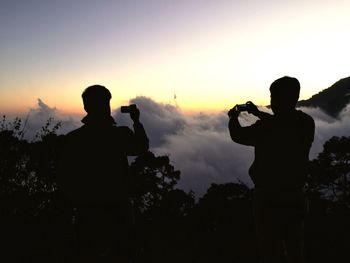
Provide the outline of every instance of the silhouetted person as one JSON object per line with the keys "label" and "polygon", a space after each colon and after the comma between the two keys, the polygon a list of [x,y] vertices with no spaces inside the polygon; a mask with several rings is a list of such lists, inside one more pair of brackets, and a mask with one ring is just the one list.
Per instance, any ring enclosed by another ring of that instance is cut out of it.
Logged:
{"label": "silhouetted person", "polygon": [[132,222],[132,209],[128,196],[128,161],[127,156],[139,155],[148,150],[149,142],[142,124],[139,122],[140,111],[136,108],[131,109],[130,116],[133,121],[134,132],[127,127],[118,127],[111,115],[110,105],[111,93],[105,87],[98,85],[87,87],[82,95],[85,110],[87,114],[82,120],[83,126],[67,134],[63,141],[61,157],[60,180],[60,186],[64,195],[76,209],[75,223],[77,232],[80,262],[129,262],[130,254],[130,233]]}
{"label": "silhouetted person", "polygon": [[314,120],[307,114],[295,109],[299,97],[300,87],[299,81],[295,78],[283,77],[273,82],[270,87],[272,115],[262,112],[251,102],[247,102],[248,112],[253,114],[260,119],[255,124],[245,127],[241,127],[238,118],[240,112],[237,105],[229,111],[229,129],[232,140],[240,144],[255,147],[255,160],[248,171],[255,185],[254,194],[254,212],[258,238],[258,242],[261,259],[263,263],[282,262],[284,257],[290,262],[303,262],[303,222],[306,209],[306,201],[304,191],[305,180],[308,173],[309,153],[314,137]]}

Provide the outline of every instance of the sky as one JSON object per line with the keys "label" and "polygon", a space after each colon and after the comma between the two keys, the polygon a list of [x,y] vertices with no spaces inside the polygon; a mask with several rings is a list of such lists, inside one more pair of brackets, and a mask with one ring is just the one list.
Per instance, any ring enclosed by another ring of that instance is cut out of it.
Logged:
{"label": "sky", "polygon": [[260,106],[269,104],[268,88],[272,81],[285,75],[297,77],[302,85],[301,99],[305,99],[328,87],[341,78],[349,77],[350,39],[347,32],[350,27],[350,1],[330,0],[289,1],[261,0],[114,0],[74,0],[48,1],[38,0],[0,0],[0,114],[26,112],[35,107],[38,97],[49,105],[67,113],[82,113],[81,93],[87,86],[95,84],[105,85],[112,93],[112,109],[128,103],[129,99],[144,95],[159,103],[178,104],[184,112],[217,112],[230,108],[236,104],[251,100]]}

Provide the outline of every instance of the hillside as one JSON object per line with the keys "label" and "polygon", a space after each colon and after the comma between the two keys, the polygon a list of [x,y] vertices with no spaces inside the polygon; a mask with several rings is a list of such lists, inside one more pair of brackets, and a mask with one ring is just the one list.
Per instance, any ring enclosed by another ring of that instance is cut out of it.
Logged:
{"label": "hillside", "polygon": [[309,100],[302,100],[298,102],[297,107],[318,107],[324,111],[328,114],[336,118],[338,115],[350,101],[350,77],[342,79],[338,81],[330,87],[322,91],[317,94],[312,96]]}

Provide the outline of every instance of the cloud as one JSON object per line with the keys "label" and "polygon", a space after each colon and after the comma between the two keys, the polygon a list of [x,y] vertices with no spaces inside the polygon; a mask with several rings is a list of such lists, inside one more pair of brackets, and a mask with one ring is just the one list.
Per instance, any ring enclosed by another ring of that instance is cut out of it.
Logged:
{"label": "cloud", "polygon": [[30,109],[27,115],[22,117],[25,126],[24,128],[25,132],[24,139],[31,140],[35,139],[35,136],[46,123],[50,119],[52,119],[51,126],[49,127],[53,127],[57,122],[61,122],[61,126],[57,133],[60,134],[64,134],[80,126],[81,126],[79,119],[62,113],[54,107],[50,107],[39,98],[37,104],[35,108]]}
{"label": "cloud", "polygon": [[188,126],[182,132],[175,135],[168,136],[166,143],[159,147],[153,150],[160,154],[165,154],[169,155],[175,167],[182,172],[182,179],[179,184],[179,187],[188,190],[193,189],[197,195],[203,195],[211,183],[222,183],[242,181],[252,186],[250,179],[247,175],[247,171],[252,160],[253,156],[253,148],[239,145],[232,142],[227,131],[218,131],[214,129],[202,129],[200,125]]}
{"label": "cloud", "polygon": [[[228,118],[225,112],[210,115],[201,113],[191,116],[183,114],[179,108],[168,104],[157,103],[150,99],[145,97],[137,97],[129,102],[137,104],[141,112],[141,120],[150,139],[151,150],[155,153],[161,155],[168,155],[176,169],[180,170],[182,174],[178,187],[187,190],[194,190],[197,196],[203,195],[211,183],[217,183],[236,182],[241,181],[251,186],[253,185],[247,173],[248,169],[253,159],[253,148],[236,144],[232,142],[229,135],[227,126]],[[119,111],[115,111],[114,116],[119,125],[131,125],[128,115],[123,114]],[[253,122],[257,119],[247,114],[243,114],[242,122],[246,124]]]}
{"label": "cloud", "polygon": [[333,136],[350,136],[350,105],[347,105],[342,111],[337,119],[331,117],[318,108],[301,108],[303,111],[313,117],[315,121],[315,137],[310,153],[310,158],[312,159],[316,158],[318,154],[323,150],[323,144]]}
{"label": "cloud", "polygon": [[[181,112],[176,107],[169,104],[157,103],[151,99],[146,97],[138,97],[130,100],[130,104],[136,104],[141,111],[141,120],[147,128],[147,132],[152,146],[157,147],[165,143],[167,136],[178,134],[182,130],[187,126],[187,120]],[[127,125],[132,126],[131,121],[128,114],[124,114],[119,111],[121,110],[115,110],[112,115],[116,120],[118,125]]]}
{"label": "cloud", "polygon": [[[181,178],[178,187],[187,191],[193,190],[198,198],[204,194],[211,183],[221,183],[242,181],[252,187],[253,185],[247,173],[254,157],[253,147],[242,146],[231,141],[228,130],[228,118],[225,111],[215,114],[207,114],[201,113],[191,116],[184,114],[179,108],[169,104],[158,103],[148,97],[136,97],[129,102],[137,104],[141,112],[141,120],[150,139],[151,150],[158,155],[169,155],[171,161],[175,168],[181,171]],[[316,158],[318,153],[322,151],[324,142],[333,136],[350,136],[350,104],[340,114],[338,119],[333,118],[317,108],[300,108],[314,118],[316,127],[315,138],[310,155],[311,159]],[[26,137],[33,136],[46,122],[50,117],[63,122],[59,131],[61,135],[81,126],[80,119],[65,115],[55,108],[49,106],[39,99],[37,106],[29,111]],[[132,127],[132,123],[128,114],[122,114],[118,108],[112,114],[118,125],[126,125]],[[249,125],[257,121],[254,116],[244,113],[239,117],[242,125]],[[271,111],[263,107],[263,111]]]}
{"label": "cloud", "polygon": [[[231,141],[227,127],[228,119],[225,112],[210,115],[201,113],[191,116],[183,114],[180,109],[168,104],[157,103],[147,97],[137,97],[129,102],[137,104],[141,111],[141,119],[150,138],[152,151],[158,154],[167,154],[175,167],[180,170],[182,175],[178,187],[187,190],[194,190],[198,197],[204,194],[211,183],[220,183],[241,181],[252,187],[252,182],[248,175],[248,170],[254,158],[253,147],[242,146]],[[324,142],[333,136],[346,136],[350,134],[350,105],[340,115],[340,119],[335,119],[316,108],[301,108],[314,118],[316,127],[315,138],[310,154],[311,159],[317,157],[318,153],[322,151]],[[243,127],[253,123],[258,119],[244,112],[239,119]],[[116,111],[115,116],[119,124],[130,125],[129,117]],[[262,108],[263,111],[271,112],[270,108]]]}

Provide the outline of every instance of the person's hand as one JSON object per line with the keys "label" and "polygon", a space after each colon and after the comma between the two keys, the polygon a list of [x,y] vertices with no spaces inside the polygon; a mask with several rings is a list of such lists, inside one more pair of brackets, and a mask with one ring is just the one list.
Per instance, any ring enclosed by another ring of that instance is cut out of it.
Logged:
{"label": "person's hand", "polygon": [[130,110],[130,117],[133,121],[134,123],[139,122],[140,114],[140,112],[138,108],[136,106],[135,108]]}
{"label": "person's hand", "polygon": [[240,112],[237,110],[237,105],[236,105],[231,109],[229,110],[227,114],[228,114],[229,118],[238,118]]}
{"label": "person's hand", "polygon": [[253,102],[249,101],[245,103],[249,106],[248,109],[248,113],[252,114],[256,116],[258,116],[260,111],[259,111],[257,107]]}

